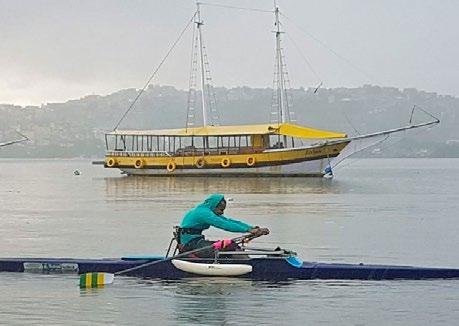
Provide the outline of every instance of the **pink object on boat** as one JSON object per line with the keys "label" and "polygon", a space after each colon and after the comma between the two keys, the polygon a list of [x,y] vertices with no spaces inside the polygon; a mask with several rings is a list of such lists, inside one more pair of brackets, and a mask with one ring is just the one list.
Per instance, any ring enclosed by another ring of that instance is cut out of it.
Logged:
{"label": "pink object on boat", "polygon": [[232,244],[232,240],[230,239],[226,239],[224,240],[220,240],[213,243],[213,248],[217,250],[220,250],[225,248],[231,245]]}

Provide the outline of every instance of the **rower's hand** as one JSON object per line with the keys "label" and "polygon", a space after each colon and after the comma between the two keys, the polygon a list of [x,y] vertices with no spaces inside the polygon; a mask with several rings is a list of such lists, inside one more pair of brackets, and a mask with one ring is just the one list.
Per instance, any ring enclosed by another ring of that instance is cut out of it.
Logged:
{"label": "rower's hand", "polygon": [[259,236],[268,235],[270,232],[268,228],[253,227],[249,232],[255,236]]}

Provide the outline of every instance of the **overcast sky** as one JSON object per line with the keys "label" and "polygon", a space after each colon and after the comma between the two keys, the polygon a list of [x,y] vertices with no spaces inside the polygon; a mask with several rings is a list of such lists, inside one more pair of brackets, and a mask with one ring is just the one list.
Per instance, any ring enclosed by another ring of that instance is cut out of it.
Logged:
{"label": "overcast sky", "polygon": [[[90,94],[108,94],[124,88],[141,88],[193,14],[195,9],[195,1],[185,0],[0,0],[0,103],[37,104],[75,99]],[[288,18],[280,17],[287,34],[283,40],[292,87],[315,86],[321,79],[326,87],[353,87],[369,84],[402,88],[413,87],[423,90],[459,96],[459,1],[455,0],[279,0],[280,11]],[[272,87],[274,52],[273,15],[269,13],[203,6],[204,34],[213,80],[216,86],[233,86]],[[188,84],[191,43],[192,34],[190,28],[153,83],[186,89]],[[273,7],[273,0],[207,0],[207,2],[269,10]],[[316,74],[310,70],[304,58],[311,64]]]}

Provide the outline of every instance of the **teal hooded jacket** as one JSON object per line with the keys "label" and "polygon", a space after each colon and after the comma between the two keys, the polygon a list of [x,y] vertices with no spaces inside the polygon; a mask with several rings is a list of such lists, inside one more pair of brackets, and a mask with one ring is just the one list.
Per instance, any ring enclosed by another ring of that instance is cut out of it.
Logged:
{"label": "teal hooded jacket", "polygon": [[[221,194],[212,194],[194,208],[186,213],[180,225],[181,228],[189,228],[201,230],[205,230],[212,226],[231,232],[247,232],[254,227],[253,226],[240,221],[229,218],[222,215],[218,215],[214,213],[214,210],[217,206],[225,197]],[[196,234],[181,234],[181,243],[186,244],[194,239],[202,237],[202,235]]]}

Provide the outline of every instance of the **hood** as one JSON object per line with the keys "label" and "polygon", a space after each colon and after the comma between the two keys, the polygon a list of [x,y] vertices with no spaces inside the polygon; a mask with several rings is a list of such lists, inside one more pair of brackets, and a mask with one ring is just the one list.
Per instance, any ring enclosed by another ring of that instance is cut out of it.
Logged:
{"label": "hood", "polygon": [[206,200],[197,206],[202,207],[204,207],[214,210],[220,202],[220,201],[224,199],[224,195],[220,194],[213,194],[204,199]]}

